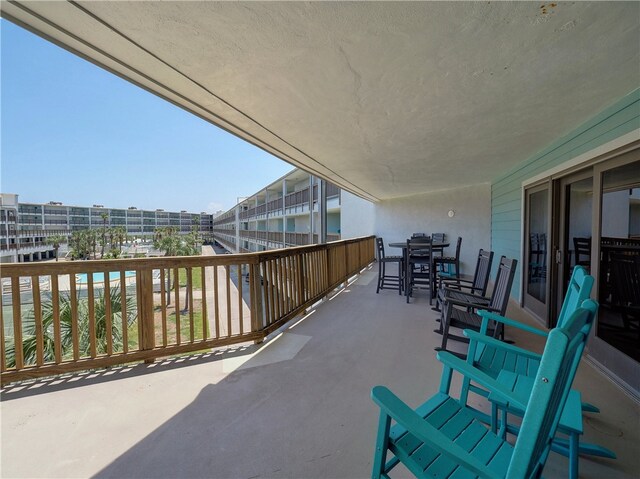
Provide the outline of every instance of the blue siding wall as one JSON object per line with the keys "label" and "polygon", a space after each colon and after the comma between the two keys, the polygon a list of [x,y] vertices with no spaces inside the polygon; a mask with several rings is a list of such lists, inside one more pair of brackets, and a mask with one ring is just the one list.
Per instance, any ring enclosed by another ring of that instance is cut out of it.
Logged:
{"label": "blue siding wall", "polygon": [[[520,258],[521,250],[521,220],[522,182],[540,173],[552,168],[636,129],[640,128],[640,89],[637,89],[572,132],[518,165],[510,171],[492,182],[492,215],[491,220],[492,248],[498,258],[502,255],[514,258]],[[518,298],[520,289],[521,266],[519,263],[511,295]]]}

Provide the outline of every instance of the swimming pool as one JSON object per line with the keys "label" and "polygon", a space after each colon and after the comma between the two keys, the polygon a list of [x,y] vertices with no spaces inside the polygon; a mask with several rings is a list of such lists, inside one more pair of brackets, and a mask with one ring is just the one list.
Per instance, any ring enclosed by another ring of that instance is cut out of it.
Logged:
{"label": "swimming pool", "polygon": [[[93,283],[100,283],[104,282],[104,273],[98,272],[93,273]],[[77,284],[78,283],[87,283],[87,273],[75,274]],[[119,280],[120,276],[120,272],[109,272],[109,281]],[[135,271],[125,271],[125,277],[127,278],[135,276]]]}

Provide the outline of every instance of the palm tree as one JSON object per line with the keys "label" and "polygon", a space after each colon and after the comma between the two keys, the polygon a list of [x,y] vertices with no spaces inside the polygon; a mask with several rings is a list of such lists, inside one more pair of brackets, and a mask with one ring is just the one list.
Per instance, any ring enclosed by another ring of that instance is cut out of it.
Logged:
{"label": "palm tree", "polygon": [[106,246],[107,226],[107,222],[109,218],[109,217],[108,213],[104,212],[100,214],[100,215],[103,221],[103,225],[101,233],[101,242],[100,240],[101,248],[101,259],[104,255],[105,247]]}
{"label": "palm tree", "polygon": [[[181,240],[180,248],[178,248],[177,255],[182,256],[201,255],[200,241],[198,233],[195,226],[192,228],[192,232],[184,236]],[[189,295],[192,289],[191,278],[191,272],[192,268],[186,267],[187,272],[186,276],[187,282],[186,286],[185,303],[184,309],[182,311],[187,313],[189,306]]]}
{"label": "palm tree", "polygon": [[47,243],[48,244],[53,245],[53,246],[55,253],[56,263],[58,260],[58,251],[61,244],[67,242],[67,238],[63,236],[59,235],[55,235],[48,237],[46,241]]}
{"label": "palm tree", "polygon": [[90,238],[88,234],[89,230],[80,230],[73,232],[69,241],[69,245],[71,249],[71,255],[72,259],[86,259],[89,257],[91,250],[91,243]]}
{"label": "palm tree", "polygon": [[[180,239],[176,236],[177,229],[169,226],[162,228],[156,228],[154,242],[154,246],[157,250],[164,251],[165,256],[176,256],[180,243]],[[166,303],[169,306],[171,297],[171,270],[169,267],[167,276]]]}
{"label": "palm tree", "polygon": [[118,226],[114,228],[114,240],[117,241],[119,248],[119,253],[122,253],[122,248],[124,240],[125,242],[126,236],[126,229],[122,226]]}
{"label": "palm tree", "polygon": [[[177,228],[173,227],[156,228],[154,238],[154,247],[159,250],[165,252],[165,256],[188,256],[200,254],[200,240],[196,231],[183,236],[177,235]],[[187,286],[185,300],[185,307],[183,311],[187,311],[189,302],[189,292],[191,291],[190,274],[191,268],[187,268]],[[170,304],[171,278],[171,270],[169,268],[167,278],[167,305]],[[174,278],[174,287],[180,288],[179,284],[175,284],[178,278]],[[179,303],[176,307],[180,307]]]}
{"label": "palm tree", "polygon": [[[63,357],[70,357],[73,353],[72,318],[71,298],[68,294],[60,296],[59,307],[61,347]],[[110,289],[110,296],[109,300],[112,312],[111,335],[115,352],[123,348],[122,320],[123,314],[120,287],[116,286]],[[42,305],[42,321],[44,362],[50,362],[55,360],[54,323],[53,304],[49,300]],[[89,332],[89,298],[77,298],[77,322],[79,342],[79,357],[90,355],[91,343]],[[32,309],[25,318],[22,345],[24,364],[35,364],[37,359],[37,343],[34,311]],[[107,338],[106,303],[103,290],[99,290],[94,309],[95,322],[96,347],[98,352],[106,352]],[[137,317],[137,308],[135,298],[127,295],[124,314],[127,326],[131,325]],[[7,367],[15,367],[15,345],[13,338],[7,337],[6,341],[10,345],[6,348]]]}

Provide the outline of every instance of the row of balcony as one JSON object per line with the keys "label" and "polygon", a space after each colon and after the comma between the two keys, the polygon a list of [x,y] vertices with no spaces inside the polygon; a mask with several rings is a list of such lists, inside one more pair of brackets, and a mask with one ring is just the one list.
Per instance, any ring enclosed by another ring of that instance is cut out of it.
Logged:
{"label": "row of balcony", "polygon": [[[310,188],[307,187],[296,192],[290,193],[283,197],[275,199],[240,212],[239,217],[241,220],[278,212],[282,213],[283,208],[287,209],[302,206],[309,205],[310,199]],[[235,219],[233,212],[227,212],[214,220],[214,224],[218,225],[233,222]],[[340,190],[337,186],[327,183],[327,198],[335,197],[340,195]],[[318,185],[313,185],[313,201],[317,201],[318,195]]]}
{"label": "row of balcony", "polygon": [[0,251],[22,250],[32,248],[50,246],[48,247],[53,248],[53,245],[48,245],[47,241],[38,240],[31,242],[26,242],[6,244],[4,243],[0,244]]}

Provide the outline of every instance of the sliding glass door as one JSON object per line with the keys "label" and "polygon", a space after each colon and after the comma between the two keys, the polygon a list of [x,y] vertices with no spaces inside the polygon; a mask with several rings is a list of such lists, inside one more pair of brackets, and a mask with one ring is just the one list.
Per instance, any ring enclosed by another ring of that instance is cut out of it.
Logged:
{"label": "sliding glass door", "polygon": [[525,218],[527,218],[525,225],[524,264],[524,288],[523,303],[524,307],[540,318],[544,318],[547,314],[549,299],[548,269],[549,259],[549,240],[551,212],[551,190],[549,181],[529,188],[525,192]]}
{"label": "sliding glass door", "polygon": [[549,327],[554,327],[566,292],[569,279],[576,264],[585,267],[595,279],[592,297],[598,299],[600,307],[592,337],[588,345],[588,355],[607,371],[610,376],[633,394],[640,398],[640,146],[635,149],[615,154],[567,173],[558,174],[526,188],[524,192],[523,261],[523,306]]}
{"label": "sliding glass door", "polygon": [[558,191],[557,195],[559,204],[557,210],[559,214],[556,217],[557,240],[558,247],[555,253],[556,267],[553,283],[554,293],[554,304],[550,311],[550,315],[548,323],[549,327],[554,327],[565,296],[573,269],[577,264],[582,266],[591,273],[593,197],[593,170],[589,168],[580,172],[563,177],[555,182],[555,186]]}
{"label": "sliding glass door", "polygon": [[597,262],[596,275],[597,296],[600,306],[596,327],[596,335],[590,349],[590,355],[638,393],[640,389],[640,151],[636,150],[594,167],[597,196],[597,214],[595,258]]}

